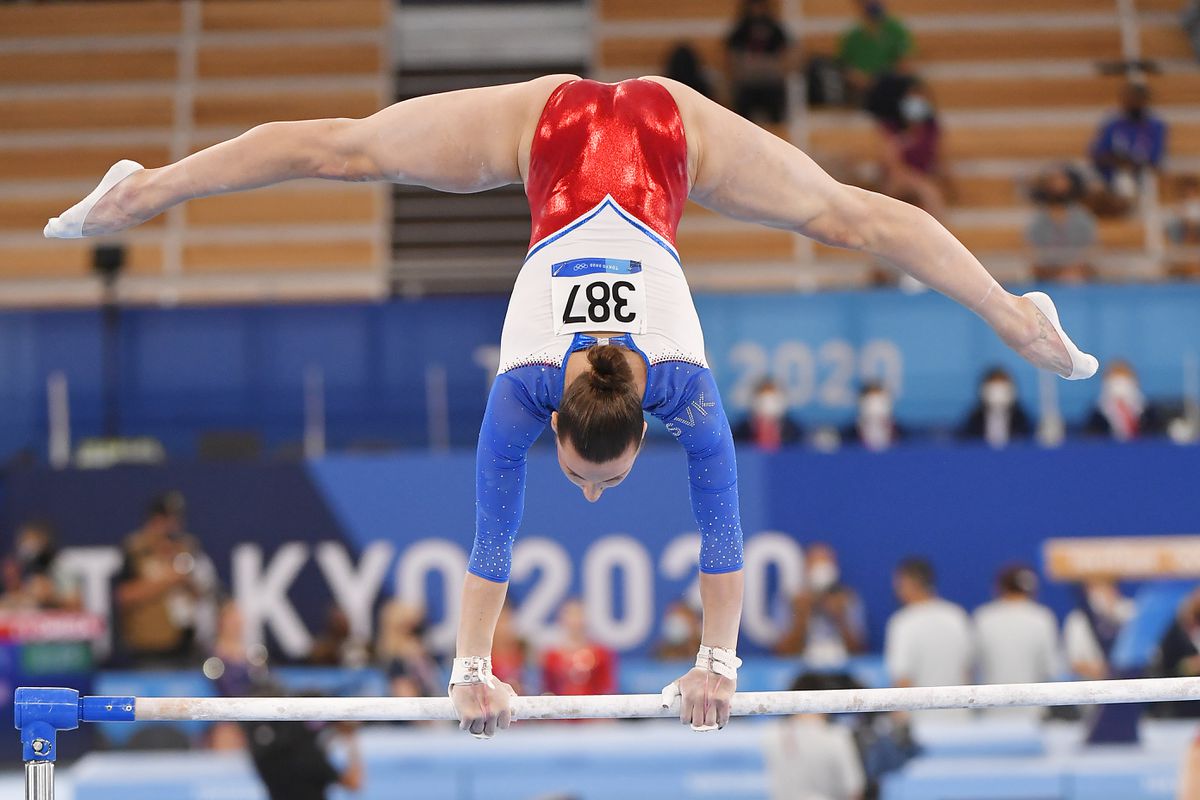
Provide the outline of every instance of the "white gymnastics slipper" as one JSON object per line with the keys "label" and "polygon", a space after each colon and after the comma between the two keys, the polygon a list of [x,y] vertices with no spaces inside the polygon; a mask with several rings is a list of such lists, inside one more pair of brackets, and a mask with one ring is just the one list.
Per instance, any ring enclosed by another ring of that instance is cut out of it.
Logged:
{"label": "white gymnastics slipper", "polygon": [[1060,322],[1056,308],[1050,297],[1042,292],[1029,292],[1023,296],[1029,299],[1042,314],[1051,322],[1066,348],[1071,358],[1072,368],[1070,374],[1064,377],[1068,380],[1080,380],[1090,378],[1097,372],[1099,365],[1097,358],[1080,350],[1072,341],[1065,332]]}
{"label": "white gymnastics slipper", "polygon": [[43,231],[45,238],[58,238],[62,239],[83,238],[83,228],[89,213],[96,204],[115,186],[131,174],[143,169],[142,165],[131,160],[121,160],[112,166],[92,192],[81,201],[57,217],[50,219]]}

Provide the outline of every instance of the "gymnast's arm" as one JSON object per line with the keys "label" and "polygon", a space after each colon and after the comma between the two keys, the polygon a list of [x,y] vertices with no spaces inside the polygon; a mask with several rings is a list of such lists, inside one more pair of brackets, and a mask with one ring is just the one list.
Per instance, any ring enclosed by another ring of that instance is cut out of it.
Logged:
{"label": "gymnast's arm", "polygon": [[[461,597],[461,610],[456,653],[457,658],[490,657],[493,635],[506,594],[514,540],[523,515],[527,452],[548,423],[548,415],[531,396],[526,385],[511,373],[503,373],[496,378],[489,396],[477,446],[476,533]],[[460,715],[460,728],[485,737],[508,725],[508,702],[512,689],[498,682],[496,686],[452,685],[451,696]]]}
{"label": "gymnast's arm", "polygon": [[[694,517],[701,535],[700,566],[700,591],[703,608],[702,645],[736,651],[743,596],[743,538],[738,495],[736,457],[732,435],[711,370],[705,368],[694,371],[674,408],[653,411],[687,452],[690,493]],[[723,727],[729,719],[729,703],[737,683],[701,669],[694,669],[678,681],[681,697],[681,720],[698,728]]]}
{"label": "gymnast's arm", "polygon": [[214,194],[242,191],[302,178],[320,178],[343,181],[383,181],[424,186],[448,192],[475,192],[522,181],[522,161],[527,157],[529,136],[547,96],[568,76],[548,76],[524,83],[463,90],[414,98],[393,105],[363,119],[325,119],[264,123],[233,139],[212,146],[165,167],[136,171],[112,188],[86,214],[85,236],[108,234],[137,225],[182,202]]}

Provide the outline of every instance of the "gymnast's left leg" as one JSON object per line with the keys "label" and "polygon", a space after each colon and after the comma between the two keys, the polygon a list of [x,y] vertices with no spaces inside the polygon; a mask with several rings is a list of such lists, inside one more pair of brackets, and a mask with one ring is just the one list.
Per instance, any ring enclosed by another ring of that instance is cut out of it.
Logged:
{"label": "gymnast's left leg", "polygon": [[1099,366],[1095,358],[1077,349],[1063,330],[1052,302],[1042,293],[1019,297],[1007,293],[965,247],[928,213],[901,201],[837,182],[797,148],[677,82],[654,77],[671,92],[679,106],[687,133],[693,176],[692,199],[730,217],[794,231],[830,245],[859,250],[884,259],[978,314],[995,330],[1002,340],[1035,366],[1074,380],[1091,377]]}

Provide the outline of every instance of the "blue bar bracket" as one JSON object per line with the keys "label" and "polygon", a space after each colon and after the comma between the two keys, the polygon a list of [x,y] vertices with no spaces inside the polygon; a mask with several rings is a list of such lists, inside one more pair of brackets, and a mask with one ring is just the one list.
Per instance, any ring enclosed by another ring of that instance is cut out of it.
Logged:
{"label": "blue bar bracket", "polygon": [[66,688],[18,688],[14,695],[14,726],[21,731],[24,762],[53,762],[56,758],[57,732],[77,729],[80,722],[129,722],[135,719],[135,697],[80,697],[77,690]]}
{"label": "blue bar bracket", "polygon": [[57,732],[77,729],[80,719],[79,691],[66,688],[18,688],[14,696],[14,715],[15,727],[20,731],[24,762],[52,762],[56,760]]}

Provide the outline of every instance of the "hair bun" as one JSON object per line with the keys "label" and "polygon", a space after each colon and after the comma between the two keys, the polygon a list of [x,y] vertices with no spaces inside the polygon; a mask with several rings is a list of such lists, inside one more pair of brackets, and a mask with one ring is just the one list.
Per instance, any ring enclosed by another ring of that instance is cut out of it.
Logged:
{"label": "hair bun", "polygon": [[625,358],[622,348],[614,345],[600,345],[588,349],[588,360],[592,368],[590,381],[595,390],[606,392],[617,392],[629,390],[634,378],[632,370]]}

